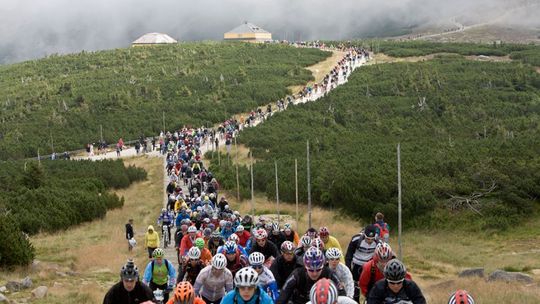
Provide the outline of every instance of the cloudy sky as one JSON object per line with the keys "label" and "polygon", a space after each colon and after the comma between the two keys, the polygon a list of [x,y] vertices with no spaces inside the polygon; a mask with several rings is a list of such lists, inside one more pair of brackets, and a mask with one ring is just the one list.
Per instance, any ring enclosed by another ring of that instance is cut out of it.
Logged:
{"label": "cloudy sky", "polygon": [[[129,46],[130,42],[147,32],[163,32],[179,40],[211,40],[222,39],[223,33],[248,20],[272,32],[275,39],[301,40],[326,39],[348,39],[359,38],[384,32],[388,26],[401,27],[443,21],[466,14],[470,18],[484,21],[521,2],[539,2],[540,0],[385,0],[378,1],[354,0],[201,0],[194,1],[174,0],[0,0],[0,63],[8,63],[41,57],[54,53],[66,53],[88,50],[106,49]],[[537,8],[536,13],[508,21],[527,25],[532,19],[538,22],[540,13]]]}

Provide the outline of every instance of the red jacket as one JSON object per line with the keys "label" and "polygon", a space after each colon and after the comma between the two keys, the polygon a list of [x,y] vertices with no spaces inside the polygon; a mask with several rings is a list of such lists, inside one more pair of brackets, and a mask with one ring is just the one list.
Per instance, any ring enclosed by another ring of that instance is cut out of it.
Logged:
{"label": "red jacket", "polygon": [[235,233],[238,235],[239,239],[239,243],[242,247],[246,247],[247,242],[251,236],[251,234],[247,231],[245,230],[241,232],[243,233]]}
{"label": "red jacket", "polygon": [[[364,264],[362,272],[359,281],[359,285],[362,293],[365,297],[369,291],[368,288],[371,288],[378,280],[384,279],[384,275],[379,269],[376,265],[373,259]],[[410,275],[407,271],[405,278],[409,280],[413,280]],[[373,275],[374,279],[371,281]]]}
{"label": "red jacket", "polygon": [[180,246],[180,256],[185,256],[191,247],[194,246],[194,241],[195,239],[200,237],[200,233],[198,233],[193,241],[190,238],[189,234],[187,233],[188,234],[184,235],[181,241]]}

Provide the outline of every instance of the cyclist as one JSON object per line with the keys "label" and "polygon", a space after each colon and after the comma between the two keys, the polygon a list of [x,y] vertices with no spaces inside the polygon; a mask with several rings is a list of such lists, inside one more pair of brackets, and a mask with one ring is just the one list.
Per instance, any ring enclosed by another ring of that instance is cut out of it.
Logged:
{"label": "cyclist", "polygon": [[205,243],[203,238],[197,238],[194,245],[200,250],[201,254],[200,258],[203,263],[205,266],[210,264],[212,256],[212,255],[209,249],[207,248],[205,248]]}
{"label": "cyclist", "polygon": [[259,285],[263,290],[267,292],[274,302],[276,301],[279,295],[279,291],[276,284],[275,279],[272,273],[264,264],[265,259],[263,254],[259,252],[255,252],[249,255],[249,265],[258,273],[259,281]]}
{"label": "cyclist", "polygon": [[278,248],[280,248],[282,243],[286,240],[284,235],[283,234],[280,230],[279,223],[275,222],[272,225],[272,229],[271,233],[268,237],[268,240],[272,241],[276,246]]}
{"label": "cyclist", "polygon": [[179,282],[176,286],[172,298],[166,304],[206,304],[200,297],[196,297],[195,294],[194,289],[191,283],[187,282]]}
{"label": "cyclist", "polygon": [[354,291],[355,287],[351,271],[344,264],[340,263],[342,257],[342,253],[340,249],[333,247],[327,250],[325,254],[327,259],[329,268],[335,272],[339,280],[339,285],[345,289],[346,296],[352,299],[354,296]]}
{"label": "cyclist", "polygon": [[297,244],[300,242],[300,239],[297,232],[293,230],[290,223],[285,223],[284,226],[283,234],[284,234],[286,240],[291,242],[296,245]]}
{"label": "cyclist", "polygon": [[354,300],[358,301],[360,294],[358,287],[358,283],[364,264],[368,262],[373,256],[376,246],[380,241],[376,240],[376,229],[372,224],[365,227],[363,232],[352,237],[351,242],[349,243],[345,259],[346,261],[346,265],[351,271],[355,285],[355,291]]}
{"label": "cyclist", "polygon": [[184,235],[181,241],[180,248],[180,253],[181,257],[186,255],[188,250],[193,246],[195,241],[197,238],[197,228],[194,226],[189,226],[187,230],[187,235]]}
{"label": "cyclist", "polygon": [[[285,304],[291,301],[295,304],[305,304],[309,299],[309,293],[312,286],[321,278],[327,278],[332,280],[338,287],[339,281],[335,273],[325,266],[325,258],[321,250],[317,248],[309,248],[303,257],[304,267],[295,269],[288,278],[280,292],[280,296],[276,302],[276,304]],[[345,295],[345,292],[343,288],[339,288],[337,292],[341,295]]]}
{"label": "cyclist", "polygon": [[157,289],[164,290],[164,300],[167,301],[169,296],[167,290],[171,290],[175,284],[176,276],[176,271],[174,266],[168,260],[164,259],[164,251],[160,248],[156,248],[152,254],[153,260],[149,262],[145,270],[143,278],[143,283],[147,284],[153,292]]}
{"label": "cyclist", "polygon": [[235,243],[242,254],[243,255],[246,257],[248,256],[246,249],[242,246],[239,243],[240,240],[237,234],[231,234],[231,235],[228,240],[233,241]]}
{"label": "cyclist", "polygon": [[196,280],[194,287],[195,293],[200,295],[207,304],[219,304],[225,293],[233,289],[233,277],[230,271],[226,268],[227,258],[222,254],[218,253],[212,258],[211,265],[206,266],[200,273]]}
{"label": "cyclist", "polygon": [[[319,232],[319,238],[323,241],[324,245],[324,247],[327,251],[330,248],[335,248],[339,249],[340,252],[342,252],[342,249],[340,244],[338,240],[334,237],[330,235],[330,230],[326,227],[320,227]],[[345,260],[342,254],[340,261],[340,262],[345,263]]]}
{"label": "cyclist", "polygon": [[271,264],[272,260],[278,256],[279,252],[275,244],[268,240],[267,239],[267,231],[261,228],[254,232],[254,237],[256,241],[251,247],[250,254],[254,252],[258,252],[262,253],[265,257],[265,262]]}
{"label": "cyclist", "polygon": [[150,260],[155,249],[159,247],[160,243],[159,235],[158,234],[154,229],[153,225],[149,225],[146,233],[145,234],[145,239],[144,237],[145,243],[145,247],[146,247],[148,251],[148,256]]}
{"label": "cyclist", "polygon": [[121,281],[111,287],[106,294],[103,301],[103,304],[130,304],[134,303],[137,304],[152,300],[153,298],[152,290],[147,285],[143,284],[139,281],[139,274],[138,269],[134,264],[132,260],[128,260],[126,264],[121,268],[120,275]]}
{"label": "cyclist", "polygon": [[166,227],[167,230],[168,240],[164,240],[164,247],[166,248],[170,242],[171,238],[171,226],[173,222],[173,217],[166,208],[163,208],[159,217],[157,221],[158,225],[163,228],[162,229],[162,230],[163,235]]}
{"label": "cyclist", "polygon": [[252,267],[246,267],[239,270],[236,274],[234,279],[235,289],[227,294],[222,300],[221,304],[272,304],[274,303],[268,294],[258,286],[259,280],[258,274]]}
{"label": "cyclist", "polygon": [[341,296],[338,295],[338,291],[335,285],[330,279],[322,278],[316,282],[313,286],[310,291],[310,301],[305,304],[358,304],[354,300],[349,297]]}
{"label": "cyclist", "polygon": [[198,247],[192,247],[188,252],[187,256],[188,260],[183,263],[184,264],[179,266],[179,271],[177,280],[178,282],[182,281],[186,281],[194,284],[198,275],[202,269],[206,266],[200,258],[201,256],[201,252]]}
{"label": "cyclist", "polygon": [[312,243],[311,237],[307,236],[308,235],[303,235],[300,239],[300,244],[299,242],[298,247],[295,251],[295,255],[300,258],[303,259],[303,257],[305,253],[311,246],[311,241]]}
{"label": "cyclist", "polygon": [[453,293],[449,299],[448,304],[475,304],[475,302],[472,296],[465,290],[457,290],[457,291]]}
{"label": "cyclist", "polygon": [[219,231],[213,231],[209,240],[207,246],[213,256],[214,255],[217,253],[217,249],[221,246],[224,245],[224,242]]}
{"label": "cyclist", "polygon": [[404,302],[415,304],[425,304],[426,300],[417,284],[413,281],[405,278],[407,272],[405,267],[402,262],[396,259],[393,259],[388,262],[384,269],[384,275],[385,279],[377,282],[375,284],[369,293],[367,300],[367,304],[380,304]]}
{"label": "cyclist", "polygon": [[247,243],[251,236],[251,234],[247,231],[245,229],[243,225],[238,225],[235,233],[239,238],[239,245],[246,247]]}
{"label": "cyclist", "polygon": [[227,267],[231,272],[233,276],[242,268],[248,266],[248,262],[247,258],[240,250],[237,245],[234,241],[227,241],[222,248],[220,253],[224,254],[227,259]]}
{"label": "cyclist", "polygon": [[299,258],[294,254],[294,244],[289,241],[285,241],[281,246],[281,255],[276,258],[273,262],[270,268],[273,274],[277,284],[278,288],[282,288],[286,280],[294,269],[303,267],[303,265]]}
{"label": "cyclist", "polygon": [[[391,248],[387,243],[378,243],[373,258],[369,261],[363,265],[362,273],[359,280],[359,285],[362,293],[366,298],[373,286],[376,282],[384,278],[384,268],[389,261],[395,257]],[[405,277],[407,280],[413,280],[408,272]]]}

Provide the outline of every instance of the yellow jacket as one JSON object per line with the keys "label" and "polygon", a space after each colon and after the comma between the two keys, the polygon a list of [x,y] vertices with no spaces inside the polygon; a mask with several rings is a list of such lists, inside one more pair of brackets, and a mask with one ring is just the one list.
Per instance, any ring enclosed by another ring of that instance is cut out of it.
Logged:
{"label": "yellow jacket", "polygon": [[[145,240],[145,247],[156,248],[160,246],[160,240],[159,236],[157,232],[152,225],[150,225],[147,230],[144,240]],[[151,234],[148,230],[152,230],[152,232]]]}
{"label": "yellow jacket", "polygon": [[334,248],[338,248],[342,253],[340,261],[344,264],[345,262],[344,256],[345,254],[342,249],[339,242],[335,237],[331,236],[328,237],[328,243],[327,241],[324,245],[325,249]]}

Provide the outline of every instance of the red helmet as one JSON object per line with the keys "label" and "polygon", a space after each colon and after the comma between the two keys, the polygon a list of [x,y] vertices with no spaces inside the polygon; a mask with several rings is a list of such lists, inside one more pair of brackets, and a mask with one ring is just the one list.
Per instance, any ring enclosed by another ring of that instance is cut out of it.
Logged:
{"label": "red helmet", "polygon": [[381,262],[385,263],[392,259],[393,257],[393,253],[391,247],[386,243],[378,243],[375,249],[374,256],[374,260],[377,262]]}
{"label": "red helmet", "polygon": [[330,233],[327,227],[320,227],[319,232],[319,236],[329,236]]}
{"label": "red helmet", "polygon": [[310,300],[312,304],[333,304],[337,303],[338,299],[338,291],[336,287],[332,281],[326,278],[322,278],[316,282],[313,286],[310,291]]}
{"label": "red helmet", "polygon": [[469,295],[467,291],[463,290],[458,290],[454,293],[453,293],[449,300],[448,304],[475,304],[474,300],[471,295]]}

